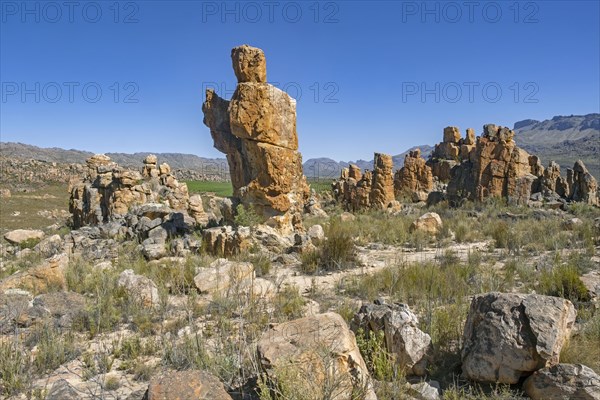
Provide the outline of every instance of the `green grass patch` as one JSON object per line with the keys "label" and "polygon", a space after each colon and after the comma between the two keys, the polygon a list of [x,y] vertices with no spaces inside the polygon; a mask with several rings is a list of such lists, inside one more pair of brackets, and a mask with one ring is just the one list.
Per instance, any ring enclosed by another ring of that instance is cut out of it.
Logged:
{"label": "green grass patch", "polygon": [[228,197],[233,195],[233,188],[231,182],[223,182],[201,181],[185,181],[188,187],[188,190],[190,194],[214,193],[218,196],[224,197]]}

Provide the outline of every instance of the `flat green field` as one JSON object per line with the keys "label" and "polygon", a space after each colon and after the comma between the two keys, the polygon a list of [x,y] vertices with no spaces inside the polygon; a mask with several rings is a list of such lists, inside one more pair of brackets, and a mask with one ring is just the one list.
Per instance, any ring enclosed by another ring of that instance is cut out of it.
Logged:
{"label": "flat green field", "polygon": [[[194,181],[185,181],[188,187],[189,194],[213,192],[218,196],[226,197],[232,196],[232,187],[230,182]],[[331,180],[309,180],[308,182],[311,188],[315,190],[318,193],[322,193],[331,190]]]}
{"label": "flat green field", "polygon": [[218,196],[225,197],[232,196],[233,191],[232,186],[230,182],[222,182],[200,181],[185,181],[188,187],[189,194],[213,192]]}
{"label": "flat green field", "polygon": [[11,197],[0,199],[0,236],[10,230],[19,229],[42,229],[54,223],[68,211],[68,207],[69,195],[67,189],[67,184],[56,184],[41,185],[38,189],[25,193],[16,191],[12,191]]}

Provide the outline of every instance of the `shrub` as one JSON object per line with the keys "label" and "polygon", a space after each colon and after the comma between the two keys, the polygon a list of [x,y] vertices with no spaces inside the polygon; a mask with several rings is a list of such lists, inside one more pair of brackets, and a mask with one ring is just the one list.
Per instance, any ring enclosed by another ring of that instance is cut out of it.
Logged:
{"label": "shrub", "polygon": [[543,270],[539,277],[538,292],[545,295],[561,297],[574,301],[589,301],[590,297],[587,289],[579,277],[579,273],[577,267],[569,264],[563,264],[548,270]]}
{"label": "shrub", "polygon": [[30,359],[30,355],[19,346],[16,341],[0,342],[0,392],[9,396],[16,394],[24,390],[28,385],[30,381],[30,372],[31,368]]}
{"label": "shrub", "polygon": [[241,204],[236,207],[236,215],[234,221],[236,226],[242,226],[251,227],[260,224],[264,222],[263,218],[257,214],[253,207],[247,207]]}
{"label": "shrub", "polygon": [[37,373],[43,373],[54,370],[64,363],[72,360],[79,356],[79,352],[75,344],[75,339],[72,332],[62,332],[50,327],[41,327],[34,335],[31,339],[37,346],[37,352],[33,362],[33,366]]}

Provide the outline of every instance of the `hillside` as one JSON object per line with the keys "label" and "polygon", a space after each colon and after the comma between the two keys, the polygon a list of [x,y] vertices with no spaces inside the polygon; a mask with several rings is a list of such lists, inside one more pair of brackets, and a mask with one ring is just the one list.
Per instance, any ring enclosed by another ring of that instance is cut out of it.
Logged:
{"label": "hillside", "polygon": [[[10,142],[0,142],[0,156],[27,160],[31,159],[49,162],[64,163],[76,163],[83,164],[85,161],[95,153],[72,149],[67,150],[55,147],[51,148],[43,148],[27,144]],[[172,153],[152,153],[158,156],[159,163],[166,162],[174,169],[189,169],[201,171],[207,173],[216,173],[223,172],[227,174],[228,169],[226,160],[222,158],[211,159],[190,154]],[[126,153],[106,153],[112,160],[125,167],[140,168],[143,159],[151,152],[137,152],[132,154]]]}
{"label": "hillside", "polygon": [[514,124],[517,144],[522,147],[530,153],[538,155],[546,166],[551,159],[557,161],[563,169],[571,166],[580,158],[596,178],[600,178],[600,114],[588,114],[580,116],[556,116],[549,120],[540,121],[532,120],[519,121]]}

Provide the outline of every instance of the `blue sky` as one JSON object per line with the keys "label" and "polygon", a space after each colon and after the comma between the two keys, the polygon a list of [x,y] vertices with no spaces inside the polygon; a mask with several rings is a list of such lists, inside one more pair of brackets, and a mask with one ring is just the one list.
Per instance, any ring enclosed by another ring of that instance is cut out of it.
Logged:
{"label": "blue sky", "polygon": [[216,83],[220,94],[229,98],[236,85],[231,65],[230,48],[245,43],[262,48],[267,55],[267,78],[298,98],[298,134],[304,159],[326,156],[339,160],[371,159],[373,151],[397,154],[412,146],[440,142],[444,126],[474,127],[478,133],[485,122],[508,125],[525,118],[546,119],[556,115],[582,114],[600,111],[600,10],[598,1],[471,2],[353,1],[267,1],[245,2],[168,1],[26,2],[1,0],[1,140],[102,152],[183,152],[209,157],[223,156],[213,148],[208,129],[202,124],[203,88]]}

